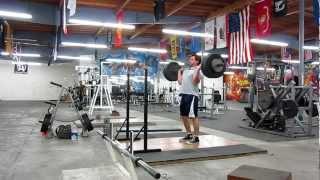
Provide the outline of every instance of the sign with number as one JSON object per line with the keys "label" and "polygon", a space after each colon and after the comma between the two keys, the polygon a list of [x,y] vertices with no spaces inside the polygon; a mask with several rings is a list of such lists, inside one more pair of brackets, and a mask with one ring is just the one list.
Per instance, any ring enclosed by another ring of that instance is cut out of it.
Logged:
{"label": "sign with number", "polygon": [[21,74],[27,74],[28,72],[28,64],[15,64],[14,69],[14,73]]}

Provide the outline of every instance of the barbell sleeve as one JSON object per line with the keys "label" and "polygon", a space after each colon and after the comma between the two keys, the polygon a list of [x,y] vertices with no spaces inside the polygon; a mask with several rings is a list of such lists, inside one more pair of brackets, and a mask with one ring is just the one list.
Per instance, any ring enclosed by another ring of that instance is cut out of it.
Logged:
{"label": "barbell sleeve", "polygon": [[137,165],[142,168],[147,172],[153,177],[156,179],[159,179],[161,176],[162,175],[158,172],[148,164],[141,159],[140,158],[137,162]]}

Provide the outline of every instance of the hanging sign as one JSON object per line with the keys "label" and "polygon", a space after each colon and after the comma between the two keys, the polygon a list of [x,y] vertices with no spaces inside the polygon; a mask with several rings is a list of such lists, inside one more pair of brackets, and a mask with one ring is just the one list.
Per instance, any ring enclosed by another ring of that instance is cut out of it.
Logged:
{"label": "hanging sign", "polygon": [[28,64],[15,64],[14,67],[14,73],[19,74],[27,74],[28,72]]}
{"label": "hanging sign", "polygon": [[278,17],[285,16],[287,13],[287,0],[274,0],[274,9],[273,7],[274,16]]}

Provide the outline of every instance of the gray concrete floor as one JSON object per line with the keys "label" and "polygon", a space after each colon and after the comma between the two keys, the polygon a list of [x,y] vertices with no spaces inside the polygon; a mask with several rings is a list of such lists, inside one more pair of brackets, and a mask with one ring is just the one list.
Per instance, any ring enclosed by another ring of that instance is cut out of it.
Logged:
{"label": "gray concrete floor", "polygon": [[[61,140],[56,138],[48,139],[42,138],[39,132],[40,126],[38,122],[46,111],[47,105],[37,102],[8,102],[0,101],[0,180],[18,180],[23,179],[42,180],[61,179],[62,171],[67,170],[83,168],[92,168],[113,165],[102,139],[93,132],[92,132],[88,138],[81,138],[77,141],[65,140]],[[318,139],[311,139],[298,141],[278,142],[271,143],[211,129],[203,127],[200,128],[202,132],[219,136],[242,143],[262,148],[267,149],[269,153],[228,159],[215,160],[192,162],[177,164],[155,166],[160,172],[167,175],[169,179],[185,180],[190,179],[207,180],[227,180],[227,174],[243,164],[253,165],[281,170],[290,171],[293,175],[293,179],[298,180],[319,180],[319,146]],[[182,128],[180,122],[175,120],[159,117],[161,116],[149,115],[149,120],[157,123],[156,127],[171,128]],[[148,175],[138,168],[138,175],[139,179],[153,179]],[[131,115],[142,118],[144,113],[132,111]],[[64,113],[68,113],[68,119],[70,115],[65,108],[62,114],[58,114],[59,119],[64,119]],[[120,113],[124,115],[124,108],[119,108]],[[231,104],[230,106],[240,107],[243,105]]]}

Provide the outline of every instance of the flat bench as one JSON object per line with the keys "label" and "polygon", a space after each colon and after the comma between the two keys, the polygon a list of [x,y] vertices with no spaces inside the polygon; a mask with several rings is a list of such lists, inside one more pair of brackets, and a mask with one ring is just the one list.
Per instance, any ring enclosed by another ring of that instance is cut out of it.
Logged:
{"label": "flat bench", "polygon": [[283,171],[272,169],[257,167],[256,166],[242,165],[233,171],[229,174],[228,175],[228,180],[292,180],[292,177],[291,172]]}

